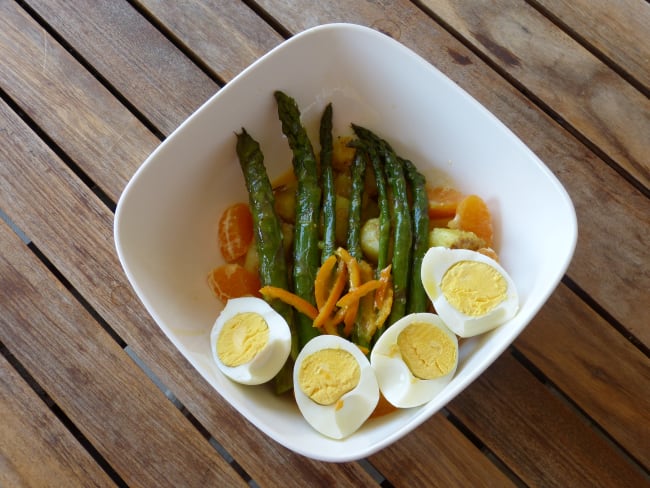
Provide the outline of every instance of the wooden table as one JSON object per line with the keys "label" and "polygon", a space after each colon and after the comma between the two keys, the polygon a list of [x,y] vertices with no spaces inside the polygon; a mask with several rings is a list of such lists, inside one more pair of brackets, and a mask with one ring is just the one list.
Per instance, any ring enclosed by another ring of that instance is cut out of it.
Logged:
{"label": "wooden table", "polygon": [[[159,0],[0,0],[0,486],[363,486],[650,486],[650,305],[650,4],[642,0],[354,1],[311,2],[296,0],[170,2]],[[243,419],[209,386],[165,337],[136,298],[117,260],[112,233],[115,204],[128,180],[151,151],[193,111],[243,69],[289,36],[315,25],[340,21],[367,25],[388,34],[423,56],[498,116],[550,167],[567,189],[576,206],[580,237],[571,267],[546,305],[513,345],[459,397],[410,435],[360,463],[328,464],[301,457],[276,444]]]}

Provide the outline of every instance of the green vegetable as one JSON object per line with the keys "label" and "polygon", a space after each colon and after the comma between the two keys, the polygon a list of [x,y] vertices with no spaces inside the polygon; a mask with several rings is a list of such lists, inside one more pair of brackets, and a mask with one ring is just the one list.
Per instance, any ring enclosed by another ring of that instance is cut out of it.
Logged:
{"label": "green vegetable", "polygon": [[411,261],[412,233],[410,211],[408,205],[407,186],[402,167],[393,151],[388,144],[383,141],[380,153],[385,166],[388,184],[390,189],[389,198],[393,231],[393,247],[392,264],[393,286],[394,293],[392,310],[387,321],[389,326],[401,318],[406,314],[406,306],[408,294],[409,278]]}
{"label": "green vegetable", "polygon": [[411,189],[413,203],[411,212],[413,233],[413,243],[411,261],[409,293],[407,304],[407,313],[413,313],[425,312],[427,308],[427,296],[421,278],[421,266],[423,258],[429,247],[429,232],[428,199],[426,188],[426,180],[411,161],[399,159],[406,170],[406,177]]}
{"label": "green vegetable", "polygon": [[361,228],[361,220],[362,200],[365,184],[365,167],[366,163],[363,151],[357,150],[353,159],[351,170],[351,184],[350,207],[348,218],[348,223],[347,250],[357,261],[361,261],[363,257],[360,240]]}
{"label": "green vegetable", "polygon": [[[300,120],[300,112],[296,101],[281,91],[276,91],[274,95],[278,106],[278,115],[282,125],[282,130],[287,138],[293,154],[293,170],[298,184],[296,196],[296,221],[295,225],[293,280],[295,294],[314,304],[314,284],[320,261],[319,238],[319,225],[321,192],[318,180],[318,167],[311,142]],[[312,338],[318,335],[318,330],[314,328],[311,320],[305,315],[298,313],[298,330],[299,350]]]}
{"label": "green vegetable", "polygon": [[390,238],[391,228],[390,212],[387,193],[385,174],[384,169],[374,144],[378,142],[378,138],[368,130],[353,124],[353,128],[358,137],[362,140],[357,147],[366,151],[367,157],[370,161],[372,165],[376,182],[379,212],[379,247],[377,261],[377,278],[381,271],[388,265],[389,259]]}
{"label": "green vegetable", "polygon": [[[244,177],[249,196],[249,203],[253,218],[256,248],[259,259],[259,275],[263,286],[274,286],[289,289],[288,274],[283,245],[283,237],[281,223],[274,209],[274,199],[272,187],[265,169],[263,155],[258,143],[242,127],[242,133],[236,134],[237,138],[236,150]],[[282,393],[292,388],[292,377],[293,361],[298,355],[298,339],[295,333],[293,311],[292,307],[279,300],[271,300],[270,304],[288,323],[292,332],[292,338],[291,357],[275,379],[275,385],[277,393]]]}
{"label": "green vegetable", "polygon": [[[389,144],[371,131],[353,124],[354,131],[365,144],[376,152],[385,172],[388,185],[387,197],[388,207],[390,213],[392,246],[393,305],[387,323],[390,325],[405,315],[408,296],[409,281],[411,261],[412,236],[411,217],[408,202],[408,195],[407,184],[401,162]],[[381,327],[377,332],[377,338],[384,331]],[[378,181],[378,192],[380,186]],[[378,265],[379,270],[383,269]]]}
{"label": "green vegetable", "polygon": [[330,102],[325,109],[321,118],[320,129],[320,139],[321,149],[320,156],[321,174],[323,190],[322,216],[323,218],[323,245],[321,262],[324,262],[329,256],[333,255],[336,248],[336,195],[334,185],[334,178],[332,164],[333,143],[332,138],[332,106]]}

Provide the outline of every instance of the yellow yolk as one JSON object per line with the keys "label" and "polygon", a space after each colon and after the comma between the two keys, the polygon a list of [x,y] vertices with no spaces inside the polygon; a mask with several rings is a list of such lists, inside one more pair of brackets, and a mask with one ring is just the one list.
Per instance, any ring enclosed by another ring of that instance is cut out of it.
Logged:
{"label": "yellow yolk", "polygon": [[398,336],[397,342],[402,358],[414,376],[421,379],[434,379],[445,375],[450,372],[456,363],[457,349],[448,335],[436,326],[422,322],[416,322],[405,328]]}
{"label": "yellow yolk", "polygon": [[497,269],[483,262],[467,261],[459,261],[449,268],[442,278],[440,287],[447,301],[459,311],[469,316],[482,316],[489,312],[506,298],[507,282]]}
{"label": "yellow yolk", "polygon": [[302,391],[312,400],[321,405],[331,405],[338,401],[344,394],[352,390],[358,385],[360,378],[360,367],[353,355],[343,349],[322,349],[308,356],[303,360],[299,373],[298,382]]}
{"label": "yellow yolk", "polygon": [[222,363],[229,367],[233,367],[248,363],[265,347],[269,339],[269,326],[260,314],[252,312],[238,313],[226,322],[217,340],[217,354]]}

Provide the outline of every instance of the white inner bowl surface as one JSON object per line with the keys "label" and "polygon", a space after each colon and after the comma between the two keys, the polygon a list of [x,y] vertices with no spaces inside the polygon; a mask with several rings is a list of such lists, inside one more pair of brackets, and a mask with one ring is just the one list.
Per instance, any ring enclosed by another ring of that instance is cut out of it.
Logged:
{"label": "white inner bowl surface", "polygon": [[[299,33],[250,66],[203,105],[153,152],[129,182],[119,201],[115,219],[115,239],[119,258],[135,291],[162,330],[205,379],[246,418],[273,439],[300,454],[320,460],[340,462],[364,458],[400,438],[437,412],[489,366],[527,325],[557,285],[573,256],[577,234],[576,215],[567,193],[551,172],[517,137],[482,106],[431,65],[395,40],[368,28],[346,24],[328,24]],[[342,441],[331,440],[317,433],[303,420],[291,396],[276,397],[268,386],[250,387],[235,384],[223,376],[211,359],[209,332],[222,307],[209,290],[206,279],[209,270],[223,263],[217,245],[217,223],[223,210],[232,203],[249,201],[235,151],[236,134],[243,126],[260,143],[271,180],[291,169],[291,153],[282,132],[272,92],[278,88],[295,98],[317,153],[318,123],[326,103],[333,102],[334,136],[351,134],[350,122],[367,127],[389,141],[399,155],[413,161],[432,185],[450,184],[467,194],[476,193],[486,201],[493,215],[496,247],[502,264],[514,281],[520,295],[520,311],[513,320],[488,333],[462,342],[458,369],[452,382],[428,404],[368,421],[360,430]]]}

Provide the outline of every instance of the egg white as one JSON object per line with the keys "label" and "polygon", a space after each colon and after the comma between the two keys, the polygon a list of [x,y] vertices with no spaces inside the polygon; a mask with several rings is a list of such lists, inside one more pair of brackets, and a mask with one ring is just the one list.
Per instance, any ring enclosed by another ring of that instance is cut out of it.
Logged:
{"label": "egg white", "polygon": [[[519,298],[514,282],[502,266],[493,259],[478,252],[464,249],[452,249],[441,247],[433,247],[428,250],[423,259],[421,267],[421,279],[424,287],[435,308],[436,312],[453,332],[461,337],[470,337],[486,332],[502,324],[510,319],[517,313],[519,306]],[[496,269],[506,281],[507,286],[506,295],[503,301],[494,308],[481,316],[470,316],[460,311],[448,302],[440,288],[440,284],[445,274],[449,268],[459,261],[472,261],[485,263]]]}
{"label": "egg white", "polygon": [[[210,340],[212,355],[220,371],[229,378],[239,383],[249,385],[256,385],[264,383],[272,379],[280,370],[288,358],[291,347],[291,333],[288,325],[284,318],[279,314],[264,300],[256,297],[243,297],[229,300],[217,319],[211,331]],[[266,344],[250,362],[232,367],[225,365],[220,359],[217,353],[217,340],[226,322],[238,314],[252,311],[262,316],[269,328],[269,338]]]}
{"label": "egg white", "polygon": [[[374,410],[379,400],[379,390],[376,378],[368,360],[356,345],[341,337],[332,335],[320,335],[310,340],[303,348],[296,359],[293,375],[294,395],[299,409],[305,419],[315,430],[328,437],[336,439],[345,438],[360,428]],[[306,395],[301,388],[298,380],[300,369],[305,358],[321,349],[342,349],[350,353],[358,362],[360,369],[360,377],[358,385],[340,398],[343,403],[342,409],[336,409],[336,402],[331,405],[321,405],[315,402]]]}
{"label": "egg white", "polygon": [[[394,406],[400,408],[407,408],[419,406],[431,400],[450,382],[454,375],[458,364],[458,343],[456,335],[446,327],[445,323],[437,315],[429,313],[415,313],[407,315],[390,326],[378,339],[371,352],[370,361],[375,372],[381,393]],[[404,361],[397,345],[398,337],[403,330],[414,323],[427,323],[443,331],[451,341],[456,351],[456,360],[452,369],[446,375],[433,379],[422,379],[414,376],[409,367]]]}

